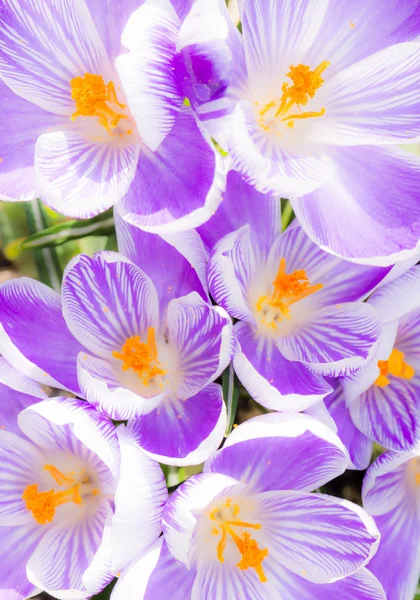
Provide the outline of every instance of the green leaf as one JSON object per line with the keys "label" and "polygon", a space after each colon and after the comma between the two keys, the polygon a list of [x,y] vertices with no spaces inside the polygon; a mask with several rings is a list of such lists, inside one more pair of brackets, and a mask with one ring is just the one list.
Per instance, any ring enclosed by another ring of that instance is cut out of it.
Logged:
{"label": "green leaf", "polygon": [[227,426],[225,434],[226,438],[232,430],[237,410],[239,394],[239,381],[234,373],[232,363],[224,372],[222,378],[223,395],[227,410]]}
{"label": "green leaf", "polygon": [[293,209],[290,203],[287,199],[281,199],[282,211],[281,209],[282,231],[286,229],[293,220],[295,216],[293,210]]}
{"label": "green leaf", "polygon": [[111,210],[107,212],[90,219],[80,221],[78,220],[71,220],[37,231],[22,241],[20,247],[25,250],[30,250],[55,247],[59,246],[71,240],[75,240],[90,236],[105,236],[113,234],[115,230],[113,217]]}

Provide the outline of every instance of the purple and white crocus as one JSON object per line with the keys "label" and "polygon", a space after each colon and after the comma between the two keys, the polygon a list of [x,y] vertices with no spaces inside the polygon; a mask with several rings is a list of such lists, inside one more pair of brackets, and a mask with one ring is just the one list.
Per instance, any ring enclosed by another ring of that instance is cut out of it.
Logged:
{"label": "purple and white crocus", "polygon": [[411,449],[420,438],[420,266],[415,266],[393,281],[381,287],[368,299],[368,304],[377,310],[381,323],[380,343],[376,354],[367,366],[341,379],[346,405],[355,426],[368,438],[391,450],[401,452]]}
{"label": "purple and white crocus", "polygon": [[180,242],[192,249],[189,261],[172,245],[119,219],[117,223],[120,247],[123,253],[99,252],[93,258],[83,255],[75,257],[67,267],[63,280],[62,297],[39,282],[25,279],[10,281],[0,288],[1,352],[16,368],[43,383],[67,388],[85,398],[101,412],[116,420],[131,420],[130,428],[142,448],[160,461],[175,464],[201,463],[218,448],[225,430],[226,415],[221,386],[213,383],[230,362],[234,344],[231,319],[222,308],[210,305],[204,282],[205,276],[204,252],[196,232],[184,233]]}
{"label": "purple and white crocus", "polygon": [[381,540],[377,554],[369,565],[369,570],[377,576],[383,586],[388,600],[410,600],[414,598],[420,575],[420,447],[416,446],[412,451],[403,453],[388,452],[380,456],[370,467],[365,477],[362,492],[364,507],[374,518],[381,535]]}
{"label": "purple and white crocus", "polygon": [[[394,147],[395,144],[411,143],[420,137],[420,44],[418,40],[420,12],[418,0],[379,0],[373,3],[357,0],[347,3],[319,0],[243,0],[239,2],[242,36],[232,22],[223,2],[219,2],[229,27],[228,43],[233,60],[233,71],[229,85],[222,96],[198,107],[198,114],[220,144],[230,155],[235,170],[260,191],[271,191],[291,200],[295,213],[310,238],[320,246],[341,257],[368,264],[389,265],[420,250],[419,157]],[[214,56],[216,70],[220,58]]]}
{"label": "purple and white crocus", "polygon": [[384,600],[385,596],[379,582],[364,567],[375,553],[379,539],[375,524],[363,509],[351,503],[324,495],[309,493],[344,471],[348,460],[347,452],[337,437],[327,427],[308,416],[270,414],[254,418],[235,429],[222,449],[204,464],[204,473],[192,477],[179,487],[166,504],[163,517],[164,536],[138,557],[121,576],[112,595],[112,600],[147,600],[170,597],[176,600],[223,599],[263,600],[301,598],[308,600],[344,600]]}
{"label": "purple and white crocus", "polygon": [[[146,456],[132,440],[124,426],[118,428],[87,403],[75,399],[55,398],[40,401],[39,386],[15,371],[1,359],[0,365],[0,417],[1,421],[0,442],[0,554],[2,565],[0,597],[15,600],[24,600],[38,589],[47,591],[56,598],[82,600],[102,590],[107,583],[160,535],[162,510],[167,498],[167,491],[163,474],[158,464]],[[37,398],[31,395],[38,390]],[[5,386],[7,380],[12,387]]]}
{"label": "purple and white crocus", "polygon": [[218,214],[199,230],[209,246],[220,235],[230,231],[216,243],[211,254],[209,268],[209,285],[212,296],[231,316],[239,320],[234,329],[237,342],[234,358],[234,368],[240,380],[254,399],[270,410],[301,411],[316,403],[333,390],[324,377],[343,375],[360,367],[376,353],[380,328],[376,309],[361,300],[382,281],[390,269],[358,265],[342,260],[322,250],[311,241],[296,221],[282,234],[280,227],[280,204],[268,195],[259,193],[243,181],[237,173],[229,172],[227,194]]}
{"label": "purple and white crocus", "polygon": [[186,4],[135,0],[124,1],[123,5],[92,0],[33,0],[4,0],[0,12],[0,89],[2,101],[2,116],[0,120],[0,197],[4,200],[29,200],[39,196],[50,207],[68,216],[84,218],[103,212],[120,200],[127,217],[141,225],[153,229],[189,228],[199,225],[213,213],[221,199],[225,177],[221,156],[215,149],[208,135],[200,130],[191,109],[183,105],[184,95],[178,84],[178,72],[174,67],[178,53],[190,49],[188,40],[177,50],[178,35],[186,9]]}

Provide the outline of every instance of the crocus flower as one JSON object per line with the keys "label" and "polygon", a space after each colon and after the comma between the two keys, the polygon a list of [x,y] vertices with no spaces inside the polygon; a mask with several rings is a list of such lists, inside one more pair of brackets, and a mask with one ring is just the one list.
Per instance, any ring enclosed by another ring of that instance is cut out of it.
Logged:
{"label": "crocus flower", "polygon": [[222,449],[204,464],[204,473],[192,477],[179,487],[166,504],[163,517],[164,537],[142,554],[123,574],[113,593],[113,600],[136,600],[171,597],[177,600],[220,599],[268,600],[279,598],[378,600],[385,598],[379,582],[363,568],[375,552],[379,539],[373,520],[359,506],[327,496],[309,493],[344,471],[348,458],[347,453],[337,437],[325,426],[309,416],[270,414],[254,418],[235,429]]}
{"label": "crocus flower", "polygon": [[413,600],[420,576],[420,454],[420,447],[416,446],[412,451],[402,453],[388,452],[378,457],[368,470],[364,480],[362,492],[364,507],[374,518],[381,535],[381,541],[377,554],[369,565],[369,569],[377,576],[383,586],[388,600]]}
{"label": "crocus flower", "polygon": [[378,350],[371,362],[362,369],[341,379],[347,406],[354,424],[363,434],[387,448],[400,452],[413,448],[420,435],[420,413],[419,409],[420,387],[420,266],[415,266],[409,271],[377,290],[367,302],[378,311],[381,324],[381,336]]}
{"label": "crocus flower", "polygon": [[388,269],[353,264],[335,257],[316,246],[295,221],[284,233],[280,232],[280,203],[274,203],[272,197],[254,191],[234,173],[229,173],[227,193],[219,214],[199,231],[208,239],[212,226],[217,233],[219,221],[224,234],[228,224],[236,223],[236,230],[226,235],[216,243],[211,255],[209,267],[209,283],[212,296],[233,317],[239,320],[234,329],[237,341],[233,365],[239,378],[254,399],[268,409],[300,411],[317,402],[333,390],[323,376],[337,376],[356,369],[375,354],[379,336],[379,324],[375,308],[360,301],[387,275]]}
{"label": "crocus flower", "polygon": [[192,248],[189,261],[172,245],[153,234],[144,232],[118,219],[119,246],[123,253],[99,252],[92,258],[80,254],[67,266],[63,282],[62,305],[59,295],[38,282],[22,279],[9,282],[0,288],[0,322],[3,327],[0,343],[3,355],[18,369],[42,382],[72,389],[112,419],[123,420],[132,419],[137,441],[147,452],[164,462],[186,464],[203,462],[219,445],[224,434],[226,415],[220,385],[212,383],[229,363],[233,352],[232,322],[223,309],[211,305],[202,282],[205,278],[205,253],[195,231],[181,236],[182,245]]}
{"label": "crocus flower", "polygon": [[[420,135],[420,42],[411,40],[418,38],[419,0],[380,0],[374,3],[360,1],[344,3],[310,0],[243,0],[240,4],[242,37],[230,21],[228,43],[233,59],[233,74],[222,99],[199,106],[199,114],[217,140],[230,155],[234,167],[257,189],[290,198],[296,215],[311,239],[334,254],[363,263],[388,265],[419,251],[420,230],[419,185],[420,159],[410,153],[393,148],[393,144],[412,143]],[[227,10],[223,7],[225,17],[229,21]]]}
{"label": "crocus flower", "polygon": [[[121,199],[125,211],[140,223],[151,228],[167,227],[187,228],[200,224],[212,214],[220,201],[224,183],[224,170],[220,156],[207,135],[200,131],[190,108],[183,106],[184,95],[178,90],[177,77],[173,65],[177,53],[176,44],[181,21],[171,3],[163,19],[159,2],[131,0],[122,3],[105,4],[96,0],[62,1],[25,0],[17,3],[13,0],[4,0],[0,14],[0,89],[3,110],[0,126],[0,197],[5,200],[27,200],[40,196],[46,204],[68,216],[84,218],[103,212]],[[127,21],[139,4],[143,4],[134,20]],[[158,24],[158,32],[150,33],[150,22]],[[134,59],[131,50],[136,45],[140,58]],[[131,51],[123,55],[122,44]]]}
{"label": "crocus flower", "polygon": [[[24,600],[36,589],[44,590],[58,598],[85,599],[98,592],[142,550],[146,548],[160,536],[162,508],[168,496],[165,481],[159,465],[147,457],[131,439],[124,426],[117,428],[87,403],[75,399],[55,398],[38,402],[40,396],[33,398],[34,382],[24,381],[22,374],[12,372],[11,367],[0,364],[0,379],[11,381],[12,389],[0,383],[1,405],[0,455],[2,467],[0,471],[0,555],[2,562],[0,597]],[[25,409],[17,416],[17,407]]]}

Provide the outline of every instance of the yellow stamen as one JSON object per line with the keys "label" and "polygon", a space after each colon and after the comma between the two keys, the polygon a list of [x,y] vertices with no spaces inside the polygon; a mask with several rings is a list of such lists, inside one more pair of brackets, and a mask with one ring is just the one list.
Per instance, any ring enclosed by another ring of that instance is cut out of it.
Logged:
{"label": "yellow stamen", "polygon": [[[265,296],[261,296],[256,304],[258,312],[272,313],[273,318],[271,321],[264,319],[264,323],[274,328],[276,327],[276,321],[283,318],[290,319],[290,314],[289,307],[298,301],[301,300],[323,288],[323,284],[319,284],[311,285],[304,269],[292,271],[294,273],[286,274],[286,258],[281,258],[280,265],[275,279],[273,282],[274,291],[271,297]],[[270,311],[270,307],[276,309],[274,312]]]}
{"label": "yellow stamen", "polygon": [[390,382],[389,375],[409,380],[413,378],[415,374],[415,369],[404,361],[404,353],[394,348],[388,360],[383,361],[383,360],[378,361],[378,366],[380,370],[380,374],[374,384],[380,387],[386,387]]}
{"label": "yellow stamen", "polygon": [[98,117],[101,125],[112,135],[112,130],[116,128],[121,120],[129,118],[125,114],[111,108],[114,106],[124,110],[126,105],[119,103],[114,84],[112,81],[106,85],[101,75],[89,73],[85,73],[83,77],[79,76],[74,78],[70,81],[71,91],[71,96],[76,105],[76,109],[71,118],[73,122],[78,117]]}
{"label": "yellow stamen", "polygon": [[32,512],[34,519],[40,524],[44,524],[52,522],[57,507],[65,503],[70,502],[77,504],[82,504],[82,499],[80,492],[80,484],[77,484],[62,492],[55,492],[54,489],[44,492],[38,492],[38,484],[30,484],[25,489],[22,498],[25,501],[27,510]]}
{"label": "yellow stamen", "polygon": [[124,362],[122,368],[125,371],[129,369],[133,370],[139,375],[142,380],[143,385],[148,386],[153,379],[158,376],[164,375],[168,372],[162,368],[160,361],[159,363],[155,338],[154,327],[149,327],[148,331],[147,342],[142,342],[140,336],[133,336],[127,339],[122,347],[121,352],[115,351],[111,354],[116,358]]}
{"label": "yellow stamen", "polygon": [[[262,563],[268,555],[268,548],[260,549],[256,540],[252,538],[248,531],[245,531],[239,536],[233,528],[238,527],[247,529],[260,530],[261,524],[248,523],[235,518],[239,512],[239,507],[236,505],[232,507],[230,498],[228,498],[225,504],[217,508],[210,513],[211,520],[218,522],[220,530],[215,527],[211,530],[213,535],[217,535],[222,534],[216,550],[218,559],[222,564],[224,561],[224,553],[228,540],[228,535],[232,539],[241,555],[241,559],[236,566],[241,570],[245,570],[252,568],[256,571],[261,583],[267,582]],[[226,510],[224,509],[228,509],[228,514],[232,516],[232,520],[225,520]]]}

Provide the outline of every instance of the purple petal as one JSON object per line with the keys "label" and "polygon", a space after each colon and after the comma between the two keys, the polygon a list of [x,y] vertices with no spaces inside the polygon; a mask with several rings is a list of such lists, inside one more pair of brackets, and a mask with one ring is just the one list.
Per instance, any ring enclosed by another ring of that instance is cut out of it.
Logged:
{"label": "purple petal", "polygon": [[323,495],[318,495],[292,491],[265,492],[260,495],[260,522],[266,534],[271,559],[298,575],[314,583],[328,583],[352,574],[365,565],[375,552],[379,541],[379,536],[373,520],[366,512],[355,504]]}
{"label": "purple petal", "polygon": [[95,355],[111,360],[113,351],[119,351],[126,340],[134,335],[147,336],[147,329],[151,326],[156,327],[158,322],[158,302],[156,292],[151,281],[139,268],[117,253],[98,252],[92,259],[83,254],[76,257],[68,264],[63,281],[63,313],[70,330],[79,339],[83,340],[84,346]]}
{"label": "purple petal", "polygon": [[377,348],[380,331],[380,327],[376,310],[364,303],[345,303],[340,305],[330,306],[316,311],[302,323],[289,333],[277,338],[276,343],[282,354],[290,360],[297,360],[308,366],[314,371],[322,374],[339,376],[360,366],[373,355]]}
{"label": "purple petal", "polygon": [[312,136],[321,143],[341,145],[369,145],[389,143],[401,143],[417,137],[420,133],[419,119],[420,109],[420,101],[417,93],[420,82],[420,43],[410,42],[391,46],[355,64],[327,79],[319,93],[319,100],[326,108],[326,114]]}
{"label": "purple petal", "polygon": [[369,564],[369,568],[382,584],[388,600],[409,600],[414,597],[420,575],[420,524],[415,504],[403,501],[387,514],[374,517],[381,535],[381,542],[377,554]]}
{"label": "purple petal", "polygon": [[115,210],[114,216],[118,242],[119,251],[137,265],[152,279],[159,298],[161,316],[165,311],[167,306],[171,300],[188,294],[194,290],[204,299],[207,299],[207,283],[206,279],[207,255],[197,233],[193,230],[179,234],[174,234],[163,239],[158,235],[146,232],[130,224],[119,216],[118,210]]}
{"label": "purple petal", "polygon": [[410,270],[393,281],[377,290],[369,300],[369,304],[375,307],[379,312],[381,316],[381,320],[387,323],[402,318],[412,311],[418,308],[420,301],[420,265],[416,265]]}
{"label": "purple petal", "polygon": [[356,427],[353,422],[346,404],[342,388],[337,382],[335,391],[324,399],[325,405],[337,428],[337,433],[343,443],[349,452],[350,458],[352,464],[348,467],[360,470],[366,469],[370,463],[373,446],[373,442]]}
{"label": "purple petal", "polygon": [[389,449],[401,452],[412,448],[420,434],[420,428],[419,399],[419,390],[409,381],[393,377],[387,386],[381,387],[374,384],[365,392],[351,402],[349,409],[353,421],[358,428],[371,439]]}
{"label": "purple petal", "polygon": [[234,358],[234,368],[241,382],[255,400],[260,404],[271,410],[281,410],[293,412],[301,411],[319,401],[332,390],[321,376],[310,372],[305,366],[297,362],[292,362],[283,357],[271,338],[267,338],[259,334],[257,329],[252,325],[244,322],[236,324],[234,330],[237,341]]}
{"label": "purple petal", "polygon": [[119,207],[121,215],[131,223],[149,231],[160,233],[166,233],[188,229],[199,226],[213,215],[221,201],[225,185],[225,168],[222,158],[211,142],[199,129],[190,109],[184,108],[179,114],[171,131],[157,150],[153,154],[143,145],[136,175],[128,193],[123,199]]}
{"label": "purple petal", "polygon": [[215,380],[229,364],[234,350],[234,340],[231,320],[223,310],[205,303],[195,292],[185,297],[172,300],[168,308],[167,324],[168,328],[168,341],[179,357],[178,374],[180,381],[177,391],[178,397],[185,399],[200,391],[209,383]]}
{"label": "purple petal", "polygon": [[44,532],[37,524],[30,526],[26,525],[20,526],[4,526],[0,527],[0,558],[3,569],[0,584],[0,596],[7,600],[25,600],[34,594],[35,588],[33,584],[28,581],[26,573],[26,565]]}
{"label": "purple petal", "polygon": [[212,297],[233,317],[253,323],[254,319],[247,302],[248,290],[257,268],[257,262],[252,243],[250,225],[244,225],[242,228],[227,235],[217,243],[211,255],[208,273],[209,286]]}
{"label": "purple petal", "polygon": [[61,119],[39,108],[16,95],[0,78],[0,93],[2,100],[2,117],[0,121],[1,156],[0,167],[0,195],[3,200],[15,201],[20,200],[30,200],[38,197],[35,167],[34,169],[35,145],[37,138],[51,126],[55,127],[61,123]]}
{"label": "purple petal", "polygon": [[354,425],[345,401],[342,387],[338,384],[333,393],[327,396],[324,400],[326,406],[337,427],[337,433],[343,443],[349,452],[352,464],[355,469],[362,470],[366,469],[370,463],[373,446],[373,442],[366,436]]}
{"label": "purple petal", "polygon": [[253,418],[233,430],[222,449],[205,463],[204,471],[224,474],[246,483],[256,491],[285,490],[295,489],[305,491],[312,491],[344,472],[348,461],[347,453],[337,436],[315,419],[306,415],[291,415],[272,413]]}
{"label": "purple petal", "polygon": [[67,389],[79,394],[76,369],[78,352],[83,349],[69,331],[63,317],[60,297],[56,292],[39,282],[25,278],[8,281],[0,287],[0,345],[2,355],[17,369],[26,375],[44,384]]}
{"label": "purple petal", "polygon": [[0,74],[6,82],[17,94],[52,113],[68,116],[70,125],[70,116],[74,109],[74,103],[71,98],[70,80],[75,77],[87,73],[101,74],[110,79],[112,68],[91,16],[84,2],[75,2],[71,0],[54,0],[47,4],[42,0],[36,0],[25,4],[24,10],[13,0],[5,0],[2,4],[2,18],[0,24]]}
{"label": "purple petal", "polygon": [[183,564],[175,560],[169,551],[165,542],[162,537],[146,551],[124,571],[113,591],[111,596],[111,600],[155,600],[159,598],[179,597],[186,599],[191,597],[191,592],[195,576],[195,572],[186,568]]}
{"label": "purple petal", "polygon": [[120,571],[157,540],[162,531],[162,518],[163,508],[168,497],[167,489],[164,476],[159,464],[152,460],[143,453],[133,441],[124,426],[117,428],[121,453],[121,465],[120,476],[115,496],[115,515],[112,522],[112,550],[113,554],[112,569],[114,573]]}
{"label": "purple petal", "polygon": [[103,212],[112,206],[126,194],[135,175],[139,153],[139,146],[135,145],[122,146],[109,143],[109,134],[105,132],[106,139],[91,139],[77,132],[67,131],[59,131],[43,134],[38,140],[36,145],[35,162],[41,198],[51,208],[70,217],[81,218],[88,218]]}
{"label": "purple petal", "polygon": [[122,43],[129,51],[118,57],[116,64],[128,101],[129,106],[141,137],[150,150],[155,151],[172,129],[183,102],[183,97],[179,94],[174,68],[175,64],[176,44],[180,22],[173,7],[168,0],[157,2],[153,0],[146,0],[141,7],[133,12],[122,35]]}
{"label": "purple petal", "polygon": [[382,587],[378,580],[365,568],[360,569],[354,574],[329,584],[314,584],[278,565],[273,568],[267,564],[266,574],[268,578],[276,583],[276,597],[283,598],[301,598],[307,600],[387,600]]}
{"label": "purple petal", "polygon": [[[330,155],[334,177],[318,191],[299,199],[291,199],[295,213],[310,238],[324,249],[338,256],[366,264],[386,266],[419,253],[420,223],[420,210],[418,202],[420,161],[415,155],[401,150],[377,148],[341,148]],[[366,152],[370,154],[366,162]]]}
{"label": "purple petal", "polygon": [[198,231],[210,250],[221,238],[245,225],[249,224],[256,251],[260,252],[262,256],[266,256],[277,234],[281,232],[280,202],[278,198],[269,194],[262,194],[245,182],[237,172],[232,170],[228,172],[226,190],[223,201],[215,214],[208,222],[201,226]]}
{"label": "purple petal", "polygon": [[130,426],[134,438],[139,445],[148,455],[162,463],[181,466],[202,463],[213,453],[217,450],[222,440],[226,425],[226,415],[221,386],[214,384],[210,384],[194,396],[184,400],[173,398],[167,398],[155,411],[131,421]]}

